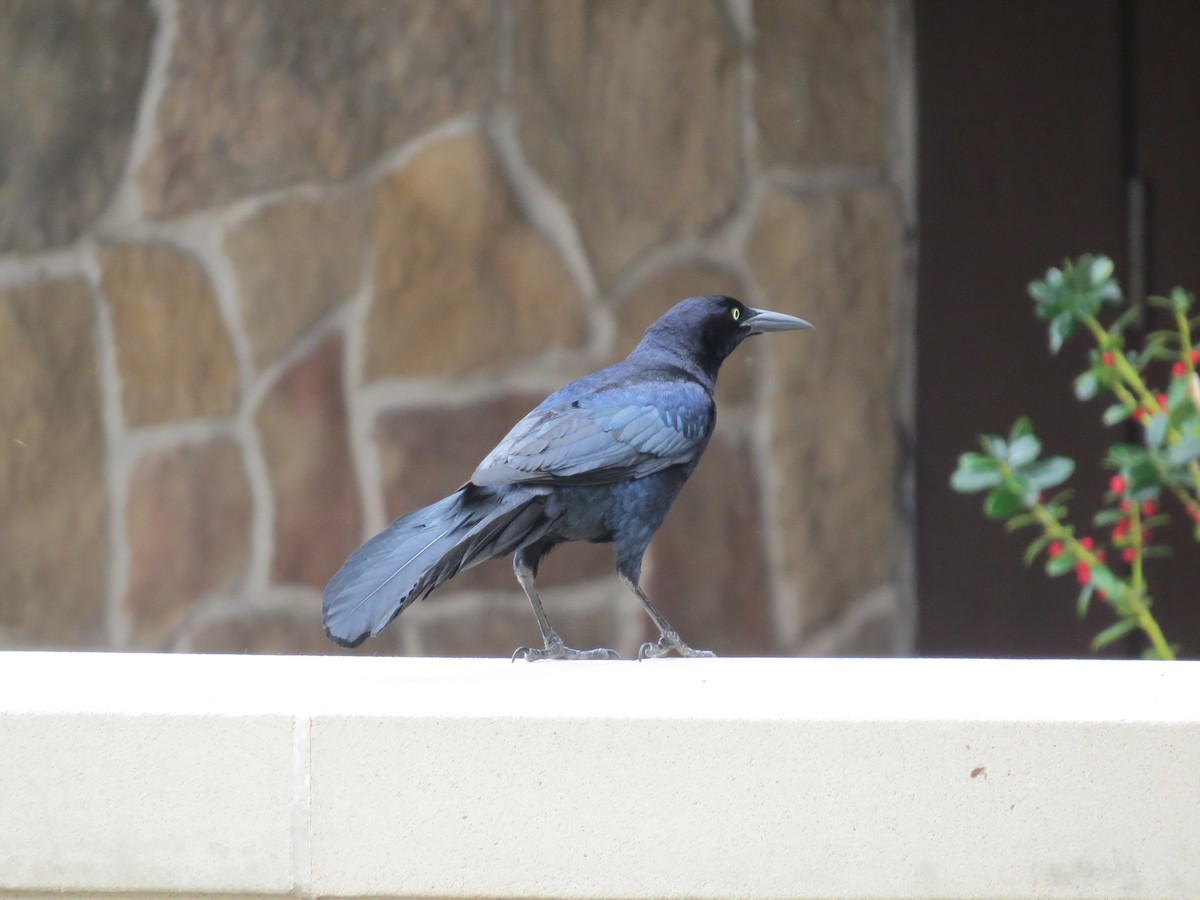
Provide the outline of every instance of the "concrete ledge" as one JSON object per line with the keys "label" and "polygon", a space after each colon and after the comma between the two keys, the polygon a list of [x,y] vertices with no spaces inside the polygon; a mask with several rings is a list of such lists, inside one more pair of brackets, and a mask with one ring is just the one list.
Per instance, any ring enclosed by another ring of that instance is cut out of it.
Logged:
{"label": "concrete ledge", "polygon": [[506,661],[0,653],[0,890],[24,896],[91,896],[101,893],[269,896],[990,898],[995,897],[1200,897],[1200,663],[925,660],[666,660],[641,663],[510,664]]}

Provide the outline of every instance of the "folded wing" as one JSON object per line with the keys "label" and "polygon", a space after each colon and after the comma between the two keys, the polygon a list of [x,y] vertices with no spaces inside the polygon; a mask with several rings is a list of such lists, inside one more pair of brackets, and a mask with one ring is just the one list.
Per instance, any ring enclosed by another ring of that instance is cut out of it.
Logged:
{"label": "folded wing", "polygon": [[695,460],[708,438],[713,424],[713,401],[705,390],[694,383],[664,385],[660,396],[648,396],[640,402],[608,403],[603,395],[540,406],[522,419],[483,461],[470,480],[479,486],[507,483],[598,484],[639,477]]}

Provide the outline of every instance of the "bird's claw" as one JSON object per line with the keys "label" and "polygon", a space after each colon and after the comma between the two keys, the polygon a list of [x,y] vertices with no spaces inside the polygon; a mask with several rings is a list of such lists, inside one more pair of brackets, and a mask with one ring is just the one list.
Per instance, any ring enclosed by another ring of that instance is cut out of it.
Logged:
{"label": "bird's claw", "polygon": [[604,648],[598,648],[587,650],[579,650],[568,647],[555,635],[544,648],[518,647],[512,655],[512,661],[522,658],[529,662],[549,659],[572,660],[619,660],[620,656],[615,650]]}
{"label": "bird's claw", "polygon": [[657,642],[647,642],[642,644],[638,652],[638,659],[659,658],[675,652],[684,657],[705,658],[715,658],[716,654],[709,650],[701,650],[690,647],[680,639],[677,633],[671,631],[663,634]]}

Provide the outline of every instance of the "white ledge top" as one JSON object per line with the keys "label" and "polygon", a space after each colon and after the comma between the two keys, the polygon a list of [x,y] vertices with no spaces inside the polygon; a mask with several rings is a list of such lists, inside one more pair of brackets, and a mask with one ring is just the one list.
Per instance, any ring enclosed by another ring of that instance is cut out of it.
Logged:
{"label": "white ledge top", "polygon": [[295,657],[57,652],[0,652],[0,712],[56,712],[250,715],[268,713],[393,716],[735,720],[900,721],[1196,722],[1200,717],[1200,662],[1081,660],[731,658],[694,660],[528,662],[492,659]]}
{"label": "white ledge top", "polygon": [[741,659],[534,663],[469,659],[215,656],[0,652],[0,891],[41,898],[76,896],[302,897],[757,898],[980,900],[1014,897],[1196,899],[1200,890],[1200,663],[903,659]]}

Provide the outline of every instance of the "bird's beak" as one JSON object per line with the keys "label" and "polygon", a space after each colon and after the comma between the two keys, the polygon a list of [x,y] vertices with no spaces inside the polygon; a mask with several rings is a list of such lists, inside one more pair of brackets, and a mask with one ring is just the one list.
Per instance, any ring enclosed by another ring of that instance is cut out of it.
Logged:
{"label": "bird's beak", "polygon": [[809,322],[797,317],[767,310],[751,309],[751,315],[745,323],[751,335],[764,333],[814,328]]}

